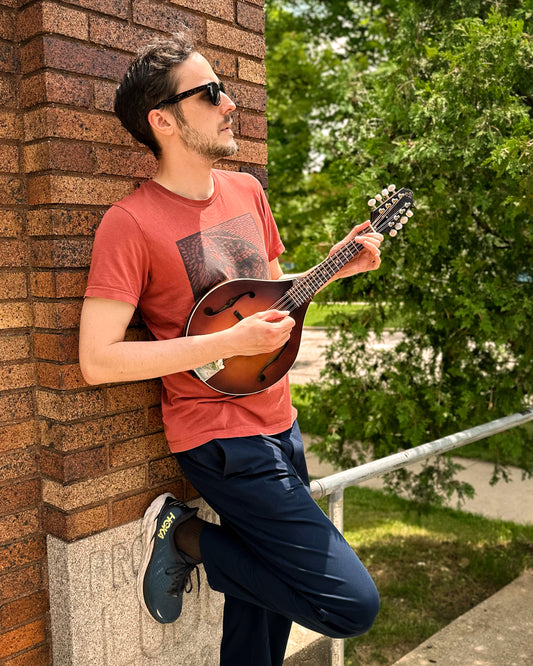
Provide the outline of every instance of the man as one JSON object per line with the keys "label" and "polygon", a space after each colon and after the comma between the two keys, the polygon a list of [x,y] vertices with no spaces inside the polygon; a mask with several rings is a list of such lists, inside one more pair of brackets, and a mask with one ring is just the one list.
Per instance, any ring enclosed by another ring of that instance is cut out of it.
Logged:
{"label": "man", "polygon": [[[294,322],[287,311],[273,310],[243,318],[228,330],[184,338],[186,319],[195,302],[212,286],[228,278],[245,277],[278,280],[282,275],[278,259],[283,247],[264,194],[257,181],[249,175],[216,170],[213,164],[237,151],[232,129],[233,103],[207,61],[197,51],[185,33],[145,48],[131,65],[116,93],[115,111],[133,136],[150,147],[159,162],[154,178],[108,210],[97,232],[80,329],[80,363],[85,379],[92,384],[163,378],[162,406],[166,437],[187,478],[220,516],[221,526],[205,523],[191,509],[168,493],[154,500],[143,520],[143,554],[137,586],[141,605],[159,623],[173,622],[180,616],[183,591],[191,588],[191,574],[202,561],[210,585],[225,594],[221,663],[225,666],[281,666],[292,620],[332,637],[363,634],[372,625],[380,604],[374,584],[354,552],[310,497],[304,454],[286,377],[261,393],[235,397],[215,392],[189,371],[219,359],[270,352],[288,342]],[[379,267],[380,234],[368,233],[360,241],[365,248],[336,278]],[[125,341],[126,328],[138,305],[153,339],[149,341]],[[353,230],[343,243],[360,231],[364,225]]]}

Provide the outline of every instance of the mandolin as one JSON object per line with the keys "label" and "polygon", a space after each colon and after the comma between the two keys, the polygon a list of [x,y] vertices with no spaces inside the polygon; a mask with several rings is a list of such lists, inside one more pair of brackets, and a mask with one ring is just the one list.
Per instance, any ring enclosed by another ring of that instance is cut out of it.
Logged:
{"label": "mandolin", "polygon": [[[240,396],[261,392],[282,379],[292,366],[298,354],[306,311],[315,294],[347,263],[363,249],[356,236],[306,274],[295,278],[268,280],[242,278],[229,280],[216,285],[197,302],[190,314],[185,330],[185,336],[208,334],[228,329],[245,317],[271,309],[288,310],[296,323],[286,344],[272,352],[251,356],[238,356],[217,360],[195,369],[194,374],[206,384],[217,391],[229,395]],[[360,235],[373,231],[385,235],[395,236],[412,215],[413,192],[405,188],[396,191],[395,186],[391,185],[368,202],[373,209],[370,216],[370,225]]]}

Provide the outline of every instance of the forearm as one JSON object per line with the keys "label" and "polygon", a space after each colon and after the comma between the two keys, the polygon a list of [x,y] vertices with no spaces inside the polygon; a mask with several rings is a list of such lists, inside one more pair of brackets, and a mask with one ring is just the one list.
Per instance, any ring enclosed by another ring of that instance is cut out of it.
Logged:
{"label": "forearm", "polygon": [[157,341],[118,341],[103,347],[99,347],[85,354],[80,354],[80,363],[83,375],[89,384],[99,384],[146,380],[193,369],[220,358],[227,358],[235,354],[231,340],[231,334],[228,330],[204,335]]}

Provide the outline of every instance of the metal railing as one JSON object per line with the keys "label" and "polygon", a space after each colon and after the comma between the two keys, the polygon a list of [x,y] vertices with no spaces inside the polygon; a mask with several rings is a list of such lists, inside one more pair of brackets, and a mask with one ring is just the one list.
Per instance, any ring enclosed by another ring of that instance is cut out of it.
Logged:
{"label": "metal railing", "polygon": [[[327,496],[328,502],[328,516],[342,534],[343,531],[343,509],[344,489],[358,484],[364,481],[399,469],[436,455],[442,454],[473,442],[521,425],[533,420],[533,407],[524,411],[483,424],[388,456],[311,482],[310,488],[312,497],[317,500]],[[332,666],[344,666],[344,639],[332,639]]]}

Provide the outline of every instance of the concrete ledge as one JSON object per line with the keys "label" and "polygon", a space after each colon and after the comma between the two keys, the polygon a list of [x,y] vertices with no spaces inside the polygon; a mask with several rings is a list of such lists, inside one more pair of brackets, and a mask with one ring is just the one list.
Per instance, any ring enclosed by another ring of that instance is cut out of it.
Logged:
{"label": "concrete ledge", "polygon": [[[141,556],[141,520],[72,543],[68,543],[49,535],[47,542],[53,660],[54,666],[187,666],[213,666],[219,663],[219,651],[222,629],[223,595],[210,589],[202,567],[200,567],[200,594],[195,583],[192,593],[184,595],[183,613],[173,625],[162,625],[154,621],[141,610],[136,594],[136,576]],[[330,666],[330,640],[294,624],[287,652],[286,666]],[[218,523],[216,515],[202,500],[190,503],[199,507],[202,518]]]}
{"label": "concrete ledge", "polygon": [[530,570],[485,601],[463,615],[395,663],[395,666],[428,666],[436,664],[440,666],[525,666],[533,663],[533,571]]}

